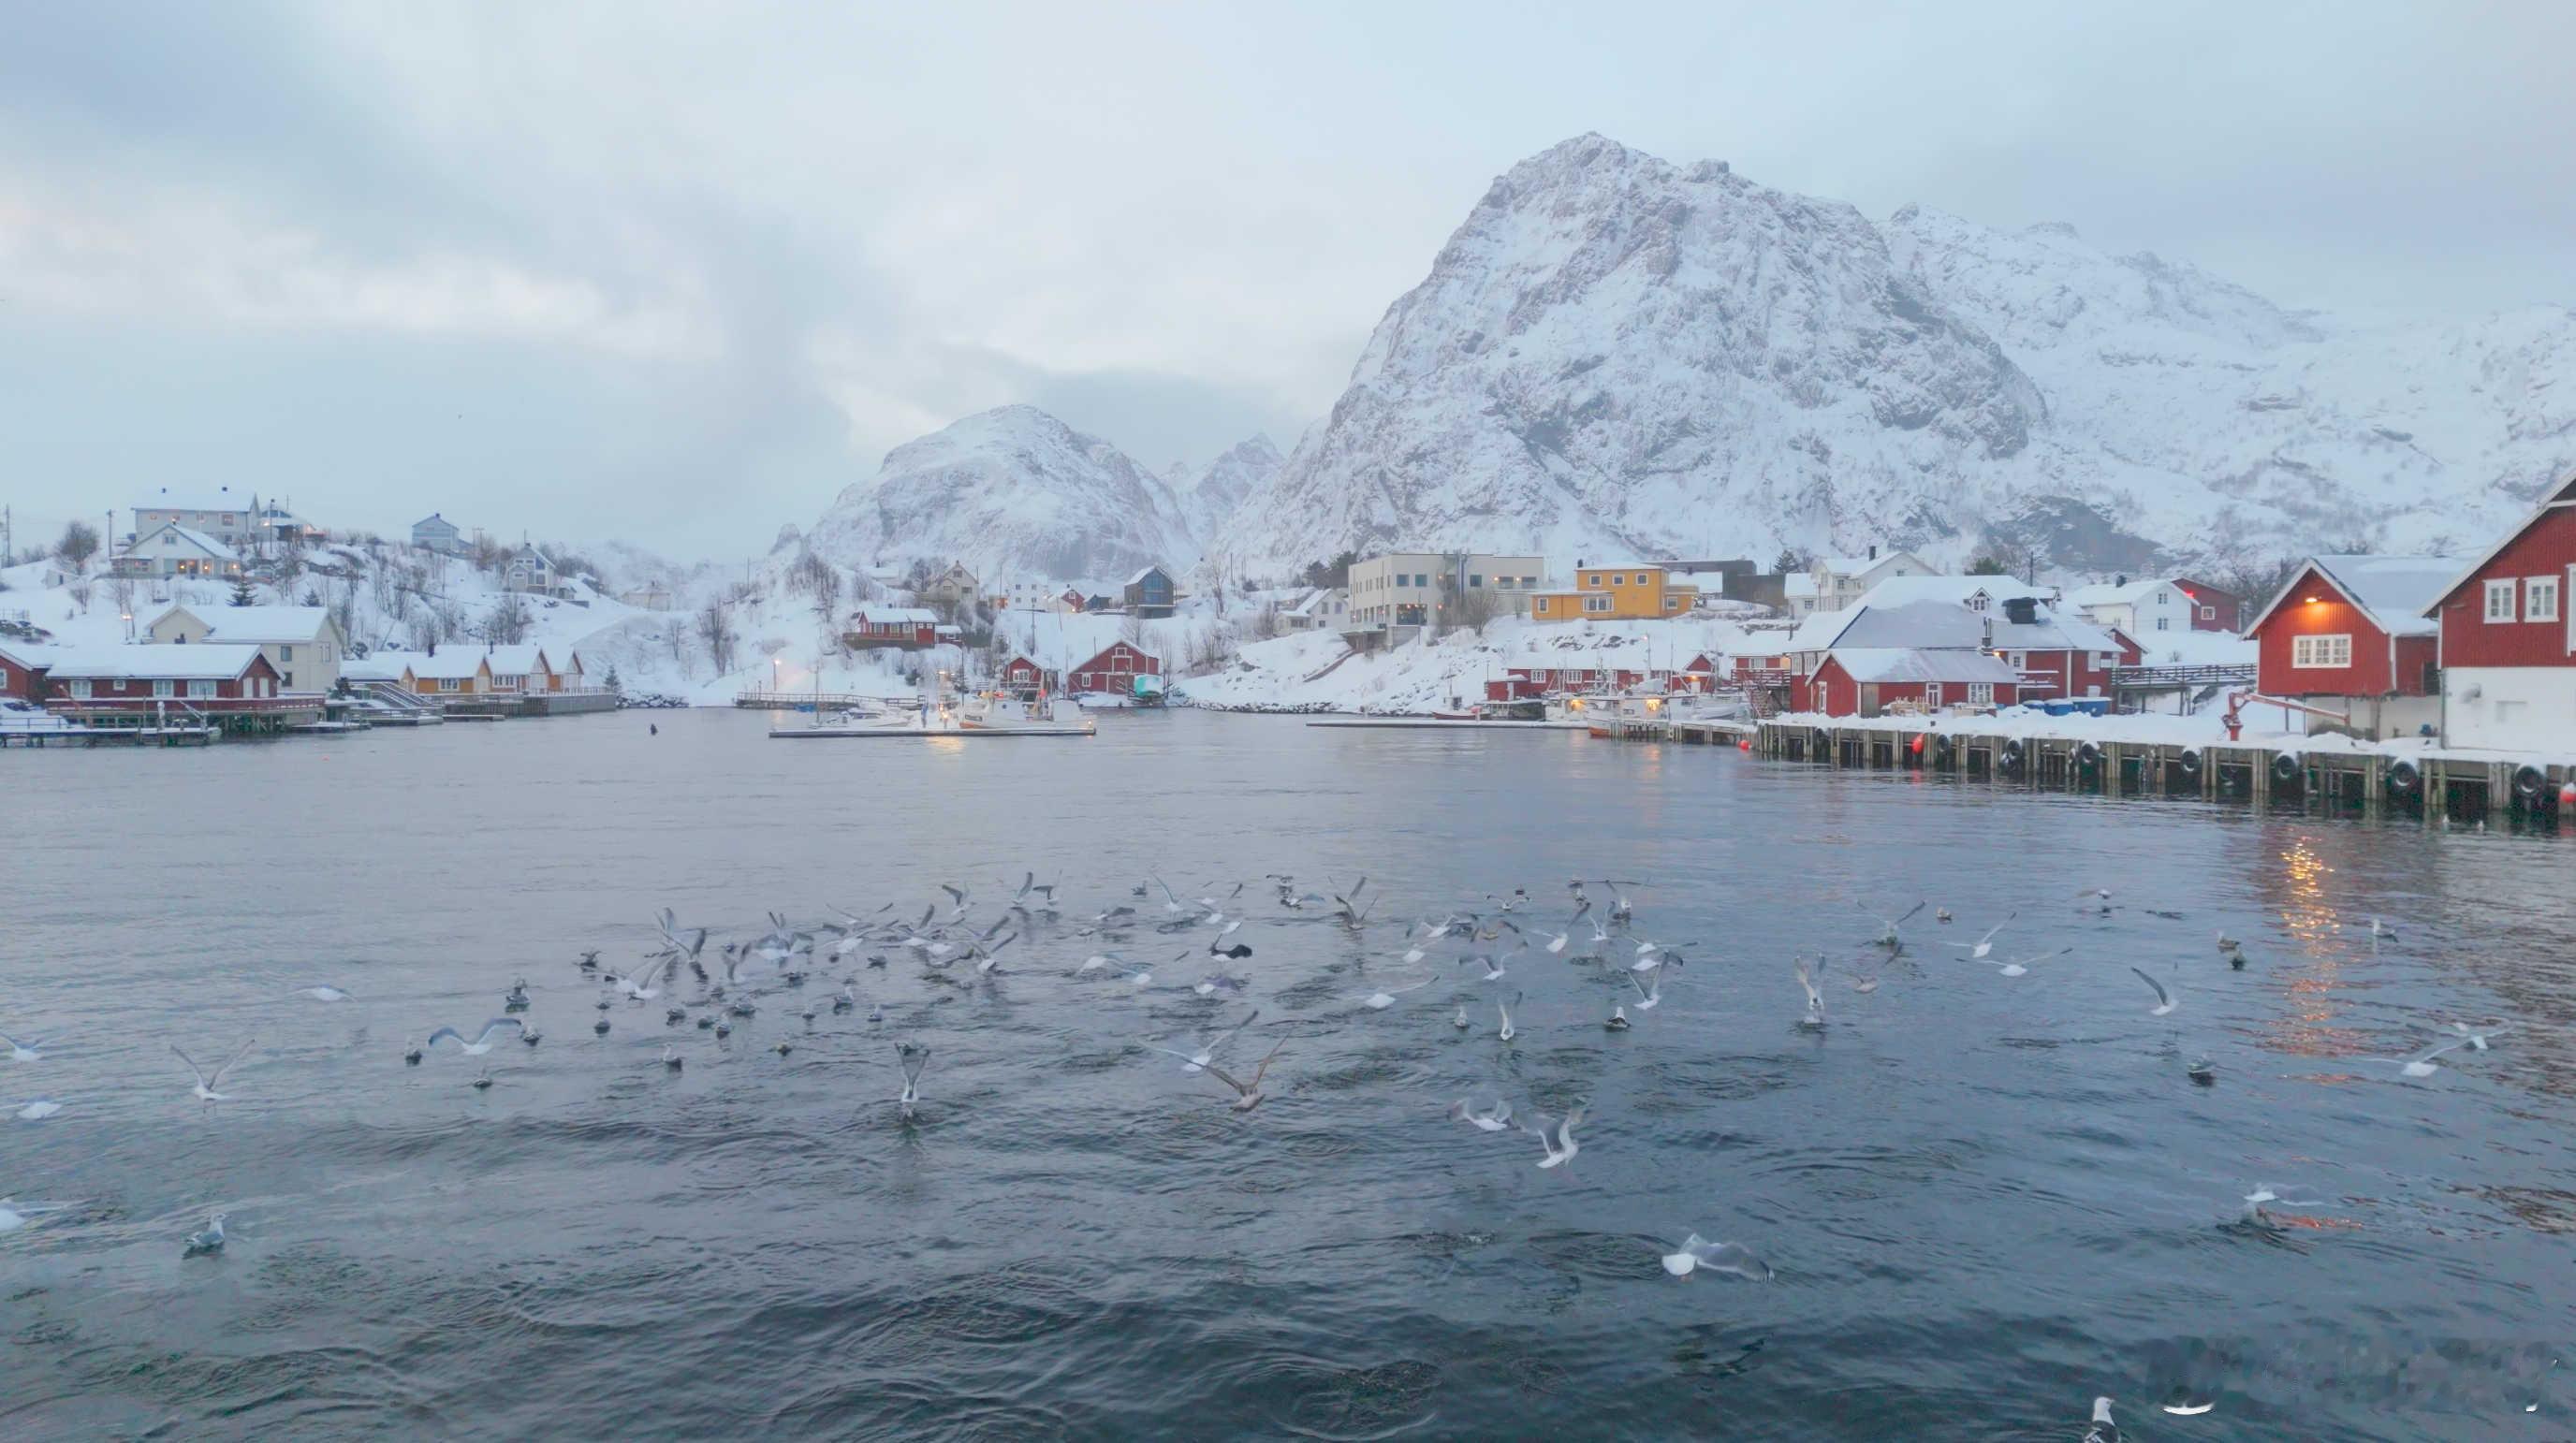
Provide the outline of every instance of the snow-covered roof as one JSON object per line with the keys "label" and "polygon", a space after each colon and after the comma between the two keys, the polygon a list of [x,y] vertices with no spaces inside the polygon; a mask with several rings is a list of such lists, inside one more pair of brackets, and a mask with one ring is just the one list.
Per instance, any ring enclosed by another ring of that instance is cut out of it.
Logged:
{"label": "snow-covered roof", "polygon": [[1876,606],[1865,599],[1847,610],[1808,617],[1781,647],[1784,651],[1811,652],[1840,648],[1976,648],[1989,645],[1998,650],[2074,650],[2104,652],[2120,650],[2118,640],[2105,629],[2042,605],[2035,609],[2033,623],[2013,623],[1999,604],[1981,613],[1951,602],[1931,600]]}
{"label": "snow-covered roof", "polygon": [[2460,558],[2427,556],[2320,555],[2312,556],[2246,627],[2248,634],[2258,629],[2298,589],[2307,572],[2314,569],[2366,615],[2373,625],[2392,637],[2433,635],[2439,624],[2427,614],[2449,589],[2453,578],[2461,574]]}
{"label": "snow-covered roof", "polygon": [[196,607],[179,604],[167,608],[146,627],[155,627],[174,613],[184,612],[207,625],[210,640],[231,643],[297,643],[314,641],[332,621],[327,608],[294,606]]}
{"label": "snow-covered roof", "polygon": [[207,643],[187,646],[140,644],[127,644],[61,652],[51,664],[50,673],[54,679],[147,679],[232,680],[244,674],[261,655],[257,645]]}
{"label": "snow-covered roof", "polygon": [[165,523],[138,537],[125,554],[130,555],[140,554],[147,543],[166,534],[174,535],[215,560],[238,561],[238,554],[229,547],[199,531],[173,523]]}
{"label": "snow-covered roof", "polygon": [[1158,565],[1150,564],[1139,570],[1127,580],[1127,585],[1136,585],[1141,583],[1150,575],[1161,573],[1169,580],[1171,575]]}
{"label": "snow-covered roof", "polygon": [[245,494],[164,493],[138,501],[130,508],[136,511],[168,511],[249,512],[252,508],[251,496]]}
{"label": "snow-covered roof", "polygon": [[547,661],[541,647],[533,644],[495,646],[486,648],[485,659],[496,677],[539,675],[548,672]]}
{"label": "snow-covered roof", "polygon": [[532,544],[524,543],[513,551],[512,559],[532,558],[550,570],[555,568],[555,563]]}
{"label": "snow-covered roof", "polygon": [[1855,682],[1867,683],[2015,683],[2020,674],[2002,659],[1972,650],[1856,647],[1835,649],[1829,654]]}
{"label": "snow-covered roof", "polygon": [[480,674],[487,660],[481,650],[469,644],[449,644],[434,655],[420,654],[407,655],[402,660],[415,677],[430,680],[451,679],[462,680]]}
{"label": "snow-covered roof", "polygon": [[1861,576],[1901,558],[1922,564],[1906,552],[1890,549],[1875,557],[1825,557],[1816,564],[1830,574],[1845,576]]}
{"label": "snow-covered roof", "polygon": [[2071,589],[2065,596],[2066,603],[2077,607],[2140,602],[2169,583],[2165,578],[2149,578],[2125,583],[2098,583]]}
{"label": "snow-covered roof", "polygon": [[456,528],[457,524],[444,518],[440,513],[433,512],[430,516],[421,519],[413,523],[413,529],[417,530],[422,527],[434,524],[442,525],[452,528]]}
{"label": "snow-covered roof", "polygon": [[925,608],[911,607],[883,607],[865,606],[856,609],[853,614],[855,618],[878,624],[907,624],[928,625],[937,623],[937,613]]}
{"label": "snow-covered roof", "polygon": [[367,657],[347,660],[341,666],[341,676],[353,682],[378,681],[399,681],[408,663],[416,659],[410,653],[396,652],[376,652]]}
{"label": "snow-covered roof", "polygon": [[1814,574],[1802,571],[1787,574],[1784,578],[1784,595],[1789,599],[1812,600],[1817,596],[1818,590]]}
{"label": "snow-covered roof", "polygon": [[1998,603],[2009,598],[2031,597],[2046,600],[2050,592],[2010,576],[1914,576],[1888,578],[1875,584],[1855,603],[1860,606],[1895,606],[1928,600],[1958,605],[1981,593]]}

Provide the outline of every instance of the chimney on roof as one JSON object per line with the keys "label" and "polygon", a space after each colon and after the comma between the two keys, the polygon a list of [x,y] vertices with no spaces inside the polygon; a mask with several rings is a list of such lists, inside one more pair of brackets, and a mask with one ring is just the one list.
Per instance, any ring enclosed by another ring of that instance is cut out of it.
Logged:
{"label": "chimney on roof", "polygon": [[1874,561],[1878,558],[1878,544],[1871,544],[1868,548],[1867,554],[1869,560]]}
{"label": "chimney on roof", "polygon": [[2115,574],[2115,587],[2125,587],[2128,583],[2128,579],[2125,574]]}
{"label": "chimney on roof", "polygon": [[2037,599],[2027,596],[2005,598],[2003,605],[2007,620],[2016,625],[2032,625],[2036,623]]}

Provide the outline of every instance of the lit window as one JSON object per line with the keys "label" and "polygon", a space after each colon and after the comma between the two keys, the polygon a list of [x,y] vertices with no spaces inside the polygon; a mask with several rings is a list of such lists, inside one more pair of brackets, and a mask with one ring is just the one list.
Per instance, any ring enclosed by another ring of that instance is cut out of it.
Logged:
{"label": "lit window", "polygon": [[2342,668],[2351,665],[2351,637],[2347,634],[2327,634],[2294,637],[2292,662],[2293,668]]}
{"label": "lit window", "polygon": [[2531,577],[2524,581],[2524,620],[2533,622],[2556,621],[2559,616],[2559,581],[2553,577]]}
{"label": "lit window", "polygon": [[2516,612],[2517,583],[2511,579],[2489,581],[2485,583],[2485,608],[2484,619],[2489,622],[2511,622],[2517,619]]}

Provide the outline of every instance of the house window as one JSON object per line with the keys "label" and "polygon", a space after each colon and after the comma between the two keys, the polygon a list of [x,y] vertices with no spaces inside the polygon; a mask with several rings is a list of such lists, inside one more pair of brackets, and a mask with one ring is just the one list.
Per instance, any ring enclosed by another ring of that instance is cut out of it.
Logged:
{"label": "house window", "polygon": [[1614,575],[1610,577],[1610,584],[1615,587],[1624,584],[1625,578],[1623,575]]}
{"label": "house window", "polygon": [[1395,584],[1400,587],[1407,587],[1410,583],[1410,579],[1409,574],[1398,574],[1395,579]]}
{"label": "house window", "polygon": [[454,678],[440,678],[437,682],[437,689],[441,691],[457,691],[460,687],[460,679]]}
{"label": "house window", "polygon": [[1680,606],[1680,598],[1676,596],[1667,596],[1665,600],[1665,609],[1669,611],[1677,611]]}
{"label": "house window", "polygon": [[1585,597],[1584,602],[1584,609],[1588,612],[1595,612],[1606,613],[1613,609],[1613,603],[1611,599],[1606,597]]}
{"label": "house window", "polygon": [[1966,603],[1968,609],[1974,612],[1983,612],[1987,610],[1989,598],[1981,592],[1971,596]]}
{"label": "house window", "polygon": [[280,645],[280,660],[290,662],[294,660],[294,649],[292,645]]}
{"label": "house window", "polygon": [[2216,607],[2204,605],[2199,608],[2199,619],[2213,622],[2216,618]]}
{"label": "house window", "polygon": [[2559,615],[2559,581],[2553,577],[2531,577],[2524,581],[2524,620],[2533,622],[2556,621]]}
{"label": "house window", "polygon": [[1925,693],[1925,704],[1930,707],[1937,707],[1941,705],[1943,700],[1943,685],[1938,682],[1931,682],[1926,684]]}
{"label": "house window", "polygon": [[1480,574],[1471,574],[1468,578],[1468,585],[1472,588],[1481,588],[1485,585],[1484,577]]}
{"label": "house window", "polygon": [[1994,688],[1992,683],[1967,683],[1967,699],[1970,704],[1991,704],[1994,699]]}
{"label": "house window", "polygon": [[174,696],[174,682],[169,679],[155,679],[152,684],[152,695],[156,698],[166,699]]}
{"label": "house window", "polygon": [[2293,639],[2292,664],[2294,668],[2338,668],[2351,666],[2351,638],[2349,634],[2302,635]]}
{"label": "house window", "polygon": [[1649,578],[1647,573],[1642,572],[1635,575],[1635,584],[1642,585],[1640,586],[1649,584]]}
{"label": "house window", "polygon": [[2154,629],[2158,631],[2165,631],[2169,629],[2169,618],[2161,616],[2154,619]]}
{"label": "house window", "polygon": [[80,679],[69,682],[70,693],[73,698],[81,700],[91,699],[92,694],[92,685],[90,681],[85,679]]}
{"label": "house window", "polygon": [[210,680],[191,680],[188,684],[188,696],[192,699],[213,699],[217,694],[217,684]]}
{"label": "house window", "polygon": [[1427,574],[1422,574],[1418,573],[1414,575],[1414,585],[1418,588],[1427,587],[1429,583]]}
{"label": "house window", "polygon": [[2488,623],[2516,621],[2516,599],[2517,583],[2510,579],[2486,581],[2485,586],[2485,609],[2484,618]]}
{"label": "house window", "polygon": [[2156,599],[2156,604],[2161,609],[2169,606],[2171,598],[2170,593],[2158,592]]}

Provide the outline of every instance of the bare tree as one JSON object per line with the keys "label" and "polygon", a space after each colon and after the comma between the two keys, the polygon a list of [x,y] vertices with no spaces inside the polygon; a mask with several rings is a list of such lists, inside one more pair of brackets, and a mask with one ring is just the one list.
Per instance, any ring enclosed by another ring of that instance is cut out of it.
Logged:
{"label": "bare tree", "polygon": [[1451,625],[1479,631],[1497,616],[1496,598],[1491,591],[1480,588],[1469,588],[1461,591],[1446,601],[1445,618]]}
{"label": "bare tree", "polygon": [[733,670],[737,637],[731,627],[728,603],[722,597],[710,601],[694,620],[698,636],[705,644],[715,671],[720,675]]}
{"label": "bare tree", "polygon": [[1280,610],[1275,602],[1266,605],[1254,616],[1251,626],[1252,636],[1258,640],[1271,639],[1281,634],[1282,628]]}
{"label": "bare tree", "polygon": [[484,639],[496,645],[517,645],[524,642],[532,624],[532,617],[524,597],[517,592],[505,592],[496,598],[483,624]]}
{"label": "bare tree", "polygon": [[98,529],[85,521],[76,519],[68,523],[55,547],[55,554],[64,566],[75,573],[83,571],[87,563],[101,548],[101,538]]}

